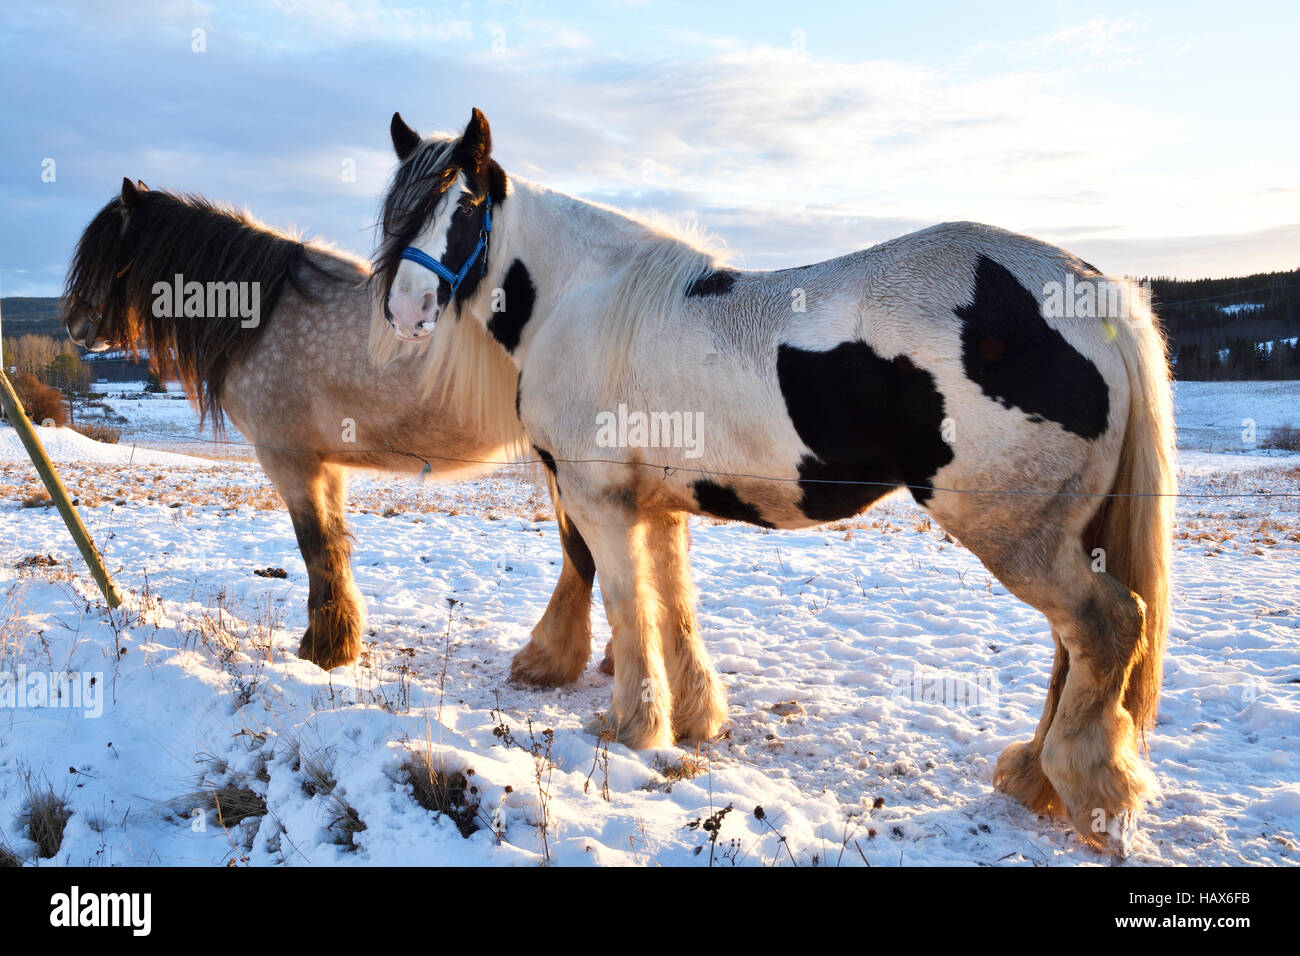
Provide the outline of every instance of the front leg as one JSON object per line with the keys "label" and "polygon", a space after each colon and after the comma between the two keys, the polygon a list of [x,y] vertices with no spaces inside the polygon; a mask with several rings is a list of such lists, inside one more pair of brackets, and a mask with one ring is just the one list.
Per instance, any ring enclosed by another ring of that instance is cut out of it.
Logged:
{"label": "front leg", "polygon": [[299,647],[298,655],[327,670],[353,663],[360,655],[365,606],[350,571],[350,537],[344,520],[345,482],[341,468],[325,465],[315,458],[280,457],[264,454],[259,456],[266,472],[286,502],[308,576],[308,625]]}
{"label": "front leg", "polygon": [[669,677],[673,692],[673,725],[677,740],[697,744],[712,739],[718,734],[727,716],[726,696],[701,637],[695,612],[696,594],[689,568],[689,530],[686,515],[680,512],[656,515],[647,521],[648,545],[654,564],[657,593],[662,610],[662,630]]}
{"label": "front leg", "polygon": [[547,475],[561,540],[563,564],[557,585],[543,616],[533,630],[529,642],[513,659],[509,678],[513,681],[548,687],[571,683],[579,678],[587,665],[591,643],[590,604],[595,571],[595,562],[585,540],[563,508],[553,476]]}
{"label": "front leg", "polygon": [[613,652],[617,659],[612,704],[607,721],[617,740],[634,749],[670,747],[674,740],[672,712],[673,699],[665,662],[653,566],[647,547],[647,527],[644,518],[632,508],[607,505],[593,509],[586,500],[569,499],[570,510],[583,529],[594,556],[606,613],[611,628]]}

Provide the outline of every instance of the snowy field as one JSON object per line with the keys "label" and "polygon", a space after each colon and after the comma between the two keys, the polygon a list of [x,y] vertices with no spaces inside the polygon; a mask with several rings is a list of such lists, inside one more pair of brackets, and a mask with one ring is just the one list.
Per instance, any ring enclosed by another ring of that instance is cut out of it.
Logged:
{"label": "snowy field", "polygon": [[[64,429],[41,432],[128,602],[109,616],[55,511],[41,505],[39,484],[11,430],[0,426],[0,666],[35,688],[65,674],[63,705],[41,707],[38,695],[0,709],[0,854],[43,865],[385,864],[1110,865],[1117,860],[1082,846],[1062,822],[1039,819],[990,788],[994,762],[1008,743],[1030,737],[1041,710],[1052,655],[1046,625],[905,498],[895,497],[858,519],[803,532],[778,532],[693,518],[693,555],[703,633],[730,696],[729,734],[706,750],[641,752],[601,744],[582,727],[608,705],[612,680],[595,669],[609,630],[594,601],[595,656],[576,686],[547,692],[508,684],[508,663],[542,613],[558,574],[560,545],[546,495],[524,472],[441,486],[358,475],[350,499],[356,576],[371,613],[361,662],[328,675],[294,656],[306,619],[306,575],[287,515],[256,465],[174,455],[177,449],[223,458],[240,451],[203,445],[185,401],[115,397],[111,405],[130,420],[120,446],[100,446]],[[1265,452],[1242,441],[1242,418],[1254,419],[1258,432],[1300,418],[1300,383],[1186,383],[1178,387],[1184,493],[1257,495],[1179,501],[1174,613],[1160,723],[1148,740],[1162,790],[1124,864],[1298,864],[1300,856],[1300,456]],[[28,807],[53,795],[67,822],[50,859],[29,837]],[[429,765],[445,771],[464,811],[431,812]]]}
{"label": "snowy field", "polygon": [[1267,381],[1252,383],[1228,382],[1186,382],[1174,383],[1180,446],[1187,448],[1230,453],[1252,453],[1274,427],[1290,425],[1300,428],[1300,383],[1287,381]]}

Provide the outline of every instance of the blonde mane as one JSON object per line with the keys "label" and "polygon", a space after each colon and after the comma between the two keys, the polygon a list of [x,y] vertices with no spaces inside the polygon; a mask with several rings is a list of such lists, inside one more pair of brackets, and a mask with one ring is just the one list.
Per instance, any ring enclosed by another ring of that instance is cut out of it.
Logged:
{"label": "blonde mane", "polygon": [[423,388],[420,400],[436,399],[468,426],[502,448],[502,461],[515,460],[526,452],[529,445],[515,409],[518,373],[507,354],[482,326],[470,317],[447,316],[437,323],[430,341],[415,343],[403,342],[395,337],[384,315],[382,302],[373,307],[369,332],[369,356],[372,366],[381,371],[392,362],[423,351],[424,364],[417,378]]}
{"label": "blonde mane", "polygon": [[592,312],[593,300],[600,302],[592,321],[593,348],[602,355],[611,384],[623,373],[635,342],[642,328],[661,328],[681,308],[692,283],[725,266],[733,256],[720,239],[693,222],[686,222],[655,212],[633,212],[567,196],[573,203],[605,213],[615,234],[626,242],[628,257],[625,263],[596,288],[586,286],[564,291],[552,311]]}

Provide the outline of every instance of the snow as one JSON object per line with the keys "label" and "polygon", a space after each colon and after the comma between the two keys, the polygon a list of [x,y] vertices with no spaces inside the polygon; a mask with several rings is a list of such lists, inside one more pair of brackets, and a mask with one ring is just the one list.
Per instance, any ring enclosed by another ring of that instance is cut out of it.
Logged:
{"label": "snow", "polygon": [[195,454],[208,458],[230,458],[254,460],[250,450],[239,446],[246,441],[230,421],[225,422],[226,433],[220,444],[200,437],[195,409],[185,396],[178,383],[171,382],[165,396],[150,395],[143,391],[143,383],[98,383],[95,390],[109,393],[104,401],[113,415],[127,420],[119,426],[122,430],[121,443],[149,445]]}
{"label": "snow", "polygon": [[1252,312],[1261,310],[1265,308],[1264,303],[1235,303],[1217,306],[1220,311],[1227,314],[1236,314],[1244,312]]}
{"label": "snow", "polygon": [[[106,444],[94,441],[67,427],[37,426],[37,434],[48,455],[56,464],[70,461],[93,462],[105,465],[200,465],[198,459],[165,451],[137,447],[131,444]],[[0,429],[0,461],[18,461],[26,459],[26,451],[15,430],[7,425]]]}
{"label": "snow", "polygon": [[[100,446],[66,430],[39,430],[129,603],[108,615],[54,509],[22,506],[40,487],[11,430],[0,431],[0,674],[97,676],[80,706],[0,706],[0,846],[31,862],[37,851],[18,822],[33,779],[64,798],[72,814],[53,864],[675,864],[1108,865],[1113,859],[1082,846],[1063,823],[1039,819],[990,788],[993,765],[1005,745],[1030,736],[1040,713],[1052,656],[1046,626],[906,498],[895,496],[856,520],[786,533],[693,518],[693,558],[703,634],[730,696],[729,737],[699,751],[606,749],[583,727],[608,704],[612,680],[595,669],[609,631],[596,595],[594,660],[576,685],[552,691],[510,686],[508,664],[543,611],[559,570],[560,543],[544,492],[521,470],[445,487],[360,474],[349,495],[356,578],[370,609],[366,649],[360,664],[327,674],[294,655],[305,621],[306,576],[288,517],[256,465],[169,454],[143,445],[202,451],[188,402],[113,398],[138,446]],[[1241,444],[1241,417],[1254,417],[1260,434],[1294,414],[1300,383],[1180,383],[1182,490],[1210,496],[1180,499],[1175,562],[1175,605],[1160,723],[1147,739],[1163,795],[1147,810],[1128,865],[1300,862],[1300,653],[1300,459]],[[415,754],[469,776],[481,826],[469,837],[415,801],[403,767]],[[231,824],[231,795],[253,792],[266,810]],[[712,845],[702,822],[729,806]],[[213,812],[211,793],[225,794],[228,827]],[[283,567],[284,579],[253,572]]]}
{"label": "snow", "polygon": [[[1253,456],[1266,453],[1258,447],[1272,428],[1288,424],[1300,426],[1300,382],[1290,381],[1233,382],[1204,382],[1183,381],[1175,383],[1174,393],[1180,448]],[[1253,422],[1253,442],[1250,428]]]}

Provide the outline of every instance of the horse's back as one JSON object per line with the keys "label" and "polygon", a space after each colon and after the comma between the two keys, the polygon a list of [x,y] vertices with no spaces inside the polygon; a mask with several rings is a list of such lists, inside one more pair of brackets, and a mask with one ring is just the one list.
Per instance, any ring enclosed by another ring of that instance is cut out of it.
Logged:
{"label": "horse's back", "polygon": [[[972,499],[934,494],[929,488],[1076,488],[1085,494],[1104,492],[1112,479],[1115,456],[1128,414],[1129,380],[1113,324],[1125,316],[1074,313],[1072,291],[1113,282],[1070,253],[1038,240],[977,223],[956,222],[937,225],[835,260],[783,272],[741,274],[732,286],[737,299],[730,309],[720,299],[712,311],[713,328],[742,327],[758,350],[756,367],[770,367],[786,413],[809,452],[798,464],[803,493],[798,509],[811,520],[830,520],[867,507],[889,483],[908,485],[919,502],[933,508],[965,511]],[[776,320],[767,330],[753,320],[765,311]]]}

